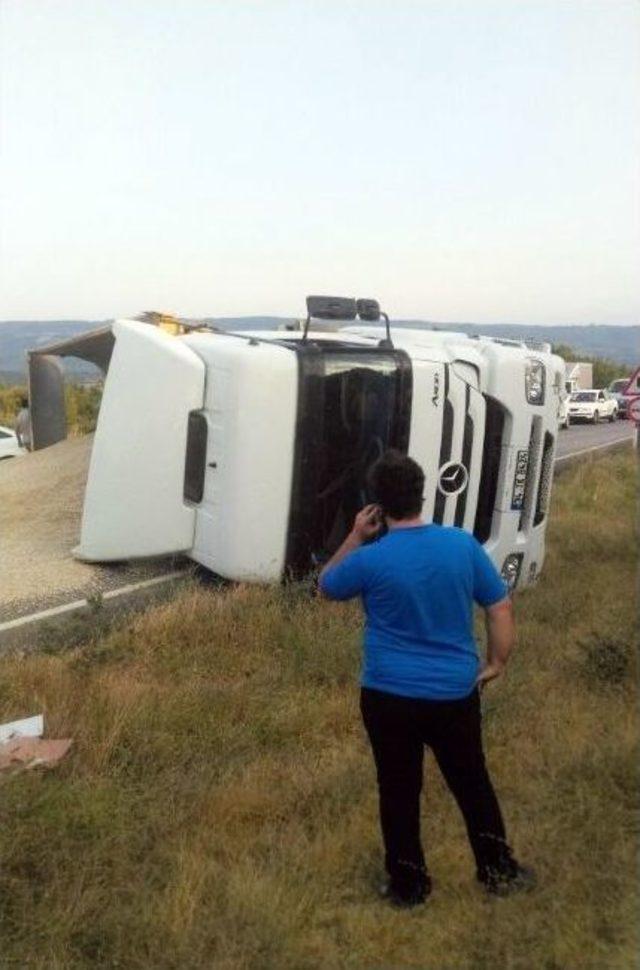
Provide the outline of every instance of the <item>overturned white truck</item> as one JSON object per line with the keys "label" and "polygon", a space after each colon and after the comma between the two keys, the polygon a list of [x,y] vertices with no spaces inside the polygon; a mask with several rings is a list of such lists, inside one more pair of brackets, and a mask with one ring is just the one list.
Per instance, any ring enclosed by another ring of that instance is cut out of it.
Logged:
{"label": "overturned white truck", "polygon": [[376,302],[311,296],[306,323],[299,330],[232,333],[201,327],[175,337],[140,321],[117,320],[112,327],[115,340],[92,452],[77,557],[91,561],[119,560],[181,552],[220,575],[236,580],[270,582],[306,575],[331,554],[343,539],[357,510],[367,501],[367,470],[388,446],[407,452],[423,466],[426,476],[424,512],[426,520],[466,528],[481,541],[513,589],[532,583],[541,569],[557,429],[558,394],[564,375],[563,362],[545,350],[450,332],[395,328],[393,336],[376,324],[381,316]]}

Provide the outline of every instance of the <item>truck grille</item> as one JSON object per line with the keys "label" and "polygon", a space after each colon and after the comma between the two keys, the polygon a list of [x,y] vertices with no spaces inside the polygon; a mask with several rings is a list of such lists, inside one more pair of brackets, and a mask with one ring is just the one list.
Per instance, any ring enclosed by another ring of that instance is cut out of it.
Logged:
{"label": "truck grille", "polygon": [[[466,390],[465,413],[464,429],[461,461],[464,467],[468,470],[470,469],[473,450],[474,432],[474,420],[469,412],[470,396],[470,389],[467,384]],[[454,524],[458,527],[463,527],[464,523],[467,504],[467,498],[469,491],[469,486],[463,490],[458,497],[455,514]]]}
{"label": "truck grille", "polygon": [[500,470],[505,419],[505,411],[497,400],[488,395],[483,395],[485,402],[485,428],[482,459],[482,465],[473,535],[482,543],[486,542],[490,537]]}
{"label": "truck grille", "polygon": [[[440,450],[438,467],[442,468],[451,459],[454,422],[454,411],[452,403],[449,397],[449,366],[445,364],[444,377],[444,407]],[[446,496],[439,491],[436,494],[433,515],[433,523],[442,524],[446,507]]]}
{"label": "truck grille", "polygon": [[543,435],[542,428],[542,418],[534,417],[532,421],[529,445],[529,462],[523,507],[520,517],[519,527],[520,531],[525,531],[532,526],[537,526],[544,520],[547,510],[553,470],[553,459],[555,439],[553,435],[547,431]]}
{"label": "truck grille", "polygon": [[550,493],[553,470],[553,459],[555,438],[548,430],[545,434],[538,486],[535,512],[534,519],[534,525],[539,525],[544,519],[547,513]]}
{"label": "truck grille", "polygon": [[533,514],[533,508],[540,466],[540,453],[542,420],[538,417],[534,417],[531,422],[531,428],[528,449],[529,459],[522,510],[519,521],[519,530],[523,531],[530,525]]}

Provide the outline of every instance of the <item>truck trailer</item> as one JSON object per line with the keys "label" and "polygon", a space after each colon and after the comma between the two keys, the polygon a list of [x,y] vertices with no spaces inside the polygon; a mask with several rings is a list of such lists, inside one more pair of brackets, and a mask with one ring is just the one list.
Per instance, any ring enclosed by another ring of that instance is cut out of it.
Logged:
{"label": "truck trailer", "polygon": [[513,590],[534,582],[542,568],[564,362],[546,351],[453,332],[395,328],[391,338],[388,320],[375,301],[309,296],[307,318],[297,329],[229,333],[197,324],[177,336],[138,320],[115,320],[112,329],[114,341],[90,462],[77,558],[101,563],[180,553],[230,580],[273,583],[307,576],[323,564],[344,539],[358,510],[371,498],[367,491],[367,470],[390,447],[411,455],[425,470],[424,520],[466,529],[482,543]]}

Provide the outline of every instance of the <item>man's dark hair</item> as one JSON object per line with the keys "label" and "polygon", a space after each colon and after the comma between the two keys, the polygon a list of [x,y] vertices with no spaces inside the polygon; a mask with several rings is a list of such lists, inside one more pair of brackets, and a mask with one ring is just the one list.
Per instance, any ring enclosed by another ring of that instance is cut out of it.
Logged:
{"label": "man's dark hair", "polygon": [[423,470],[416,461],[396,450],[390,449],[372,467],[369,474],[369,485],[373,495],[373,500],[380,504],[384,513],[394,519],[402,519],[414,517],[421,513],[423,502],[423,493],[425,478]]}

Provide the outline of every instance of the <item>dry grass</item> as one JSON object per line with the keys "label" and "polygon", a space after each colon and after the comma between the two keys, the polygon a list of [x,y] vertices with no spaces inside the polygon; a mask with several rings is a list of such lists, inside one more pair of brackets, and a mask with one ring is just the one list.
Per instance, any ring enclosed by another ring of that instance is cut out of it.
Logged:
{"label": "dry grass", "polygon": [[306,589],[237,588],[220,593],[194,588],[111,631],[106,640],[57,654],[4,659],[0,665],[0,718],[4,720],[44,709],[50,735],[75,737],[74,754],[53,773],[4,777],[0,783],[0,966],[54,970],[76,967],[245,970],[291,970],[353,968],[444,970],[615,970],[636,966],[636,677],[633,654],[635,545],[632,526],[635,488],[634,460],[626,453],[587,464],[565,474],[556,486],[546,569],[539,587],[519,598],[520,642],[508,677],[484,695],[488,756],[517,853],[538,868],[541,887],[530,897],[488,901],[474,884],[470,855],[456,811],[429,758],[424,828],[436,892],[426,909],[408,914],[389,910],[374,896],[380,863],[373,770],[357,714],[358,609],[310,601]]}

